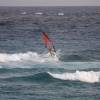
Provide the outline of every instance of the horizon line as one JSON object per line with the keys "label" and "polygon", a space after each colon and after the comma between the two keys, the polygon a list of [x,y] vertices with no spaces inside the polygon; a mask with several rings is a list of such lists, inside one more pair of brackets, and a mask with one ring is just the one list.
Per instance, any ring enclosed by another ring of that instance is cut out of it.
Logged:
{"label": "horizon line", "polygon": [[15,5],[17,6],[13,5],[0,5],[0,7],[100,7],[100,5],[63,5],[65,6],[59,5],[35,5],[31,6],[27,5]]}

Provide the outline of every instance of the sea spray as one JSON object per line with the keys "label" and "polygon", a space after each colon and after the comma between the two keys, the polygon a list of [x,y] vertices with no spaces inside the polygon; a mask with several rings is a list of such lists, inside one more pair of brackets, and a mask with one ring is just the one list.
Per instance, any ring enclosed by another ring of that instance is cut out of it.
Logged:
{"label": "sea spray", "polygon": [[25,53],[17,53],[13,54],[1,53],[0,56],[0,62],[4,62],[2,63],[7,62],[18,62],[27,61],[40,62],[40,63],[50,61],[58,61],[58,59],[59,58],[55,57],[54,58],[50,56],[47,54],[39,54],[36,52],[27,52]]}

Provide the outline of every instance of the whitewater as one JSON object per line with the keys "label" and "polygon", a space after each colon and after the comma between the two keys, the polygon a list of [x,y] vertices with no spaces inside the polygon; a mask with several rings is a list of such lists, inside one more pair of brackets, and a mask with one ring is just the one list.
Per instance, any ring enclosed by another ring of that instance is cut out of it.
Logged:
{"label": "whitewater", "polygon": [[57,78],[63,80],[77,80],[75,81],[79,80],[85,82],[93,83],[98,82],[100,82],[100,72],[98,71],[99,72],[91,71],[77,71],[74,73],[64,73],[60,74],[52,73],[48,72],[49,74],[55,78]]}
{"label": "whitewater", "polygon": [[[24,61],[22,62],[27,61],[39,62],[42,63],[40,62],[53,61],[58,61],[59,57],[58,59],[55,55],[55,57],[51,57],[49,53],[45,54],[39,54],[35,52],[25,52],[27,53],[22,53],[8,54],[7,53],[3,54],[1,52],[0,57],[0,62],[17,62],[15,61],[19,62]],[[35,59],[34,60],[34,58],[35,58]]]}

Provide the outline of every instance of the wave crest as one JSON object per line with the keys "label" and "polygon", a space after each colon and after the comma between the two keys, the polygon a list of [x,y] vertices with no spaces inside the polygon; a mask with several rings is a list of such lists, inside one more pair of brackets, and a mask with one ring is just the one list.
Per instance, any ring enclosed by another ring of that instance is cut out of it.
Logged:
{"label": "wave crest", "polygon": [[100,81],[100,72],[88,71],[77,71],[74,73],[61,73],[63,74],[52,73],[48,72],[48,74],[55,78],[63,80],[77,80],[85,82],[93,83],[98,82]]}

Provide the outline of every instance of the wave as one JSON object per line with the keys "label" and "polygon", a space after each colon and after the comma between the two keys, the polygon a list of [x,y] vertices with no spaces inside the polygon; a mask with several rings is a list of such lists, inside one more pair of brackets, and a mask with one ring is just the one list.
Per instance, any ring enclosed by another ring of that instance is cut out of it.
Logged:
{"label": "wave", "polygon": [[[44,82],[46,83],[50,82],[48,83],[56,82],[64,80],[77,81],[79,81],[89,83],[95,83],[100,82],[100,72],[88,71],[77,71],[74,73],[64,73],[60,74],[47,72],[38,73],[34,74],[30,73],[31,74],[27,73],[29,74],[20,74],[22,73],[18,74],[19,73],[15,74],[13,73],[8,76],[7,75],[3,76],[0,76],[0,80],[13,81],[18,81],[16,82],[20,81],[24,81],[31,82],[29,81],[38,82]],[[61,80],[58,80],[59,79]]]}
{"label": "wave", "polygon": [[48,54],[50,53],[44,54],[39,54],[35,52],[27,52],[25,53],[20,53],[10,54],[4,53],[0,53],[0,62],[3,63],[7,62],[5,63],[10,62],[20,62],[27,61],[38,62],[43,63],[41,62],[54,61],[58,61],[58,57],[52,57]]}
{"label": "wave", "polygon": [[54,78],[60,79],[63,80],[79,80],[79,81],[91,83],[100,82],[100,71],[96,72],[92,71],[77,71],[74,73],[67,73],[69,72],[64,73],[60,73],[60,74],[48,72],[48,74],[52,76]]}
{"label": "wave", "polygon": [[25,74],[27,75],[23,74],[22,75],[20,74],[14,74],[16,75],[12,74],[8,76],[2,76],[1,75],[0,80],[13,81],[18,81],[16,82],[20,81],[24,81],[31,82],[29,81],[36,82],[47,82],[45,83],[56,81],[56,80],[51,77],[48,73],[44,72],[43,73],[31,74]]}

